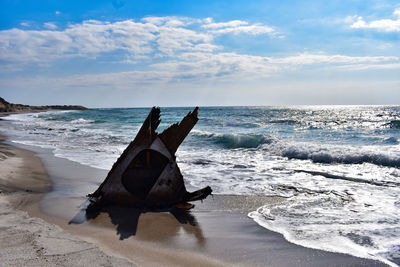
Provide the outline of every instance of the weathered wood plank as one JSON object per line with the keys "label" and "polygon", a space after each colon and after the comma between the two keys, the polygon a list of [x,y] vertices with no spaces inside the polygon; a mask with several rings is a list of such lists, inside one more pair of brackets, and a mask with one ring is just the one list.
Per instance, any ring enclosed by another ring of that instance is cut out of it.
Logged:
{"label": "weathered wood plank", "polygon": [[159,136],[169,150],[171,154],[175,154],[178,148],[195,125],[198,120],[198,106],[193,111],[188,113],[182,120],[179,124],[177,123],[164,130]]}

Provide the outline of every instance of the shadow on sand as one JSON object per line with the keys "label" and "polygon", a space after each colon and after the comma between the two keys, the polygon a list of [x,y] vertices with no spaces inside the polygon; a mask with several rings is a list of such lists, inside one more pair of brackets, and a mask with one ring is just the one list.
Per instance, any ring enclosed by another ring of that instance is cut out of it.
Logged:
{"label": "shadow on sand", "polygon": [[[80,210],[69,222],[69,224],[82,224],[86,222],[93,223],[103,226],[111,226],[110,223],[116,227],[117,234],[120,240],[126,239],[132,236],[137,236],[142,239],[152,240],[156,240],[166,239],[177,234],[182,227],[186,233],[194,236],[199,244],[203,244],[205,241],[202,231],[195,217],[190,211],[174,208],[163,210],[149,210],[134,208],[114,206],[94,207],[88,207],[89,202],[87,201],[80,206]],[[139,228],[139,219],[142,215],[141,222]],[[107,219],[107,214],[110,219]]]}

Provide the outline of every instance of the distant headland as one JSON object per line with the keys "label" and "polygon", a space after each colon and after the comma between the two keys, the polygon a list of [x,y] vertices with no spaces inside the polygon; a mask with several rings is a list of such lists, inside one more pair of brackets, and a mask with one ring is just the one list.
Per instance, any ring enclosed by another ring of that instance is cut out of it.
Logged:
{"label": "distant headland", "polygon": [[19,104],[10,103],[0,97],[0,113],[17,113],[34,112],[38,112],[52,110],[85,110],[89,109],[85,107],[84,106],[74,105],[52,105],[38,106],[34,106]]}

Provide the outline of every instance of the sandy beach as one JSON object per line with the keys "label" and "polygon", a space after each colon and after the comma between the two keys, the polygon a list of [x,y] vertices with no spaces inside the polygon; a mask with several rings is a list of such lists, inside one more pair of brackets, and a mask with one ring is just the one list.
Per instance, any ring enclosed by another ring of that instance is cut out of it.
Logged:
{"label": "sandy beach", "polygon": [[51,189],[51,182],[39,158],[35,157],[33,152],[17,148],[0,142],[0,164],[1,168],[0,183],[0,221],[1,233],[0,252],[1,266],[96,266],[100,265],[115,266],[132,266],[132,263],[124,259],[108,256],[92,243],[88,243],[57,226],[37,217],[32,217],[20,209],[39,202],[44,193]]}
{"label": "sandy beach", "polygon": [[[149,266],[159,265],[170,266],[225,266],[229,265],[278,266],[357,266],[385,265],[379,262],[347,255],[305,248],[288,242],[279,234],[266,230],[247,217],[248,212],[263,204],[285,201],[282,197],[216,195],[199,204],[190,212],[173,211],[169,212],[142,212],[137,210],[117,207],[107,209],[94,218],[88,219],[89,215],[79,208],[85,200],[84,196],[78,199],[46,198],[46,192],[50,192],[58,183],[73,176],[75,182],[82,178],[99,180],[98,175],[104,176],[106,172],[53,156],[48,151],[32,147],[10,145],[2,139],[0,146],[1,167],[0,188],[2,241],[0,257],[3,266],[49,266],[53,265],[70,266],[93,266],[97,265],[118,266],[130,265]],[[30,148],[32,152],[22,148]]]}

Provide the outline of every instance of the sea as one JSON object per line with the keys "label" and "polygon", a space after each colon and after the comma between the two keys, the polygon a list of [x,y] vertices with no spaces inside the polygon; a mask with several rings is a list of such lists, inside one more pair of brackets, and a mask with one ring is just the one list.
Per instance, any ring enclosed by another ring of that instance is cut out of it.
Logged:
{"label": "sea", "polygon": [[[393,266],[400,266],[400,106],[307,106],[269,107],[199,107],[199,121],[177,151],[177,161],[186,183],[195,189],[210,185],[214,194],[259,195],[282,196],[285,201],[249,210],[248,217],[267,229],[281,233],[289,241],[302,246],[380,260]],[[111,108],[79,111],[52,111],[39,113],[17,114],[2,118],[1,127],[13,142],[50,149],[55,156],[63,158],[96,168],[108,170],[135,136],[151,108]],[[158,132],[179,121],[193,108],[188,107],[176,108],[161,108],[161,122]],[[93,192],[99,184],[89,186],[85,194]],[[100,177],[98,183],[105,178]]]}

